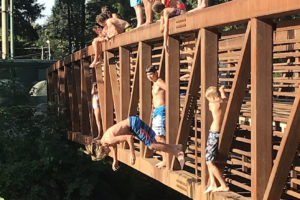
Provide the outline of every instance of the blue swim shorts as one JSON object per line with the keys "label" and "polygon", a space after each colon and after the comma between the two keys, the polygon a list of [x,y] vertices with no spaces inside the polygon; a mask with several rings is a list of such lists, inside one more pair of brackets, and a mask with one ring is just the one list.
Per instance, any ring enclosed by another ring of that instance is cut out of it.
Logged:
{"label": "blue swim shorts", "polygon": [[206,161],[214,161],[216,158],[217,153],[218,149],[219,133],[217,132],[209,131],[209,133],[206,145],[206,152],[205,157]]}
{"label": "blue swim shorts", "polygon": [[156,135],[157,136],[165,136],[165,106],[160,106],[156,108],[155,108],[153,112],[152,121],[152,128]]}
{"label": "blue swim shorts", "polygon": [[142,5],[142,0],[130,0],[130,6],[133,7],[137,6],[138,5]]}
{"label": "blue swim shorts", "polygon": [[145,123],[138,117],[136,116],[130,116],[129,118],[130,130],[133,134],[134,136],[138,137],[138,139],[142,141],[146,146],[152,146],[150,145],[154,142],[155,136],[155,132]]}

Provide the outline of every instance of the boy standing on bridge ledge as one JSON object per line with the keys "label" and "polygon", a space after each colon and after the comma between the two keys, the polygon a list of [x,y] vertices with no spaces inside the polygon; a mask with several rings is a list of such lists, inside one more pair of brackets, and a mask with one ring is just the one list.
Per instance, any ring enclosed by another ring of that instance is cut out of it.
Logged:
{"label": "boy standing on bridge ledge", "polygon": [[[222,85],[218,91],[217,87],[211,86],[206,90],[205,96],[209,102],[209,109],[212,113],[213,121],[210,128],[208,139],[207,138],[206,154],[205,156],[209,174],[210,183],[208,187],[204,193],[222,191],[229,191],[229,187],[227,186],[225,181],[220,171],[217,167],[214,162],[215,161],[218,148],[219,134],[224,113],[226,106],[226,102],[227,98],[224,89],[224,85]],[[221,185],[217,188],[216,178]]]}
{"label": "boy standing on bridge ledge", "polygon": [[[151,65],[146,70],[147,77],[152,83],[153,81],[152,91],[152,95],[153,99],[152,101],[154,109],[153,111],[152,120],[152,128],[156,135],[155,138],[158,142],[165,143],[166,143],[165,134],[165,95],[166,85],[164,81],[159,77],[158,78],[158,74],[157,70],[155,66]],[[165,166],[166,166],[165,154],[162,154],[162,162],[157,163],[155,167],[161,168]]]}
{"label": "boy standing on bridge ledge", "polygon": [[160,28],[160,30],[163,34],[163,47],[168,53],[168,42],[169,22],[169,18],[175,17],[185,13],[186,12],[186,8],[182,1],[180,0],[170,0],[166,1],[163,1],[164,3],[157,1],[153,4],[152,9],[154,12],[161,15]]}
{"label": "boy standing on bridge ledge", "polygon": [[162,151],[168,153],[175,156],[178,160],[180,164],[182,170],[184,163],[184,154],[182,150],[182,145],[168,144],[160,143],[155,140],[155,135],[154,131],[137,116],[130,116],[130,117],[114,125],[107,130],[104,134],[101,140],[96,140],[92,144],[91,152],[93,160],[98,160],[102,159],[107,156],[110,151],[109,147],[112,147],[113,153],[113,159],[112,168],[114,171],[118,169],[117,148],[117,144],[125,141],[129,144],[130,152],[130,163],[134,166],[136,158],[135,155],[135,151],[133,141],[133,137],[135,136],[145,144],[149,149],[153,150]]}

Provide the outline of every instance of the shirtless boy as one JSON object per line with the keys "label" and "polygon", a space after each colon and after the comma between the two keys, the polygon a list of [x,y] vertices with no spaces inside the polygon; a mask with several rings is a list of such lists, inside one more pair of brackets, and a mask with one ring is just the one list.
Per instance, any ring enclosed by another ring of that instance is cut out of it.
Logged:
{"label": "shirtless boy", "polygon": [[[221,86],[218,91],[217,87],[211,86],[206,90],[205,96],[209,103],[209,109],[212,113],[213,121],[210,128],[208,139],[207,138],[206,154],[205,156],[209,174],[210,183],[205,192],[206,193],[210,192],[225,191],[229,191],[229,187],[227,186],[222,174],[215,164],[214,162],[216,158],[218,147],[219,134],[226,104],[227,97],[224,90],[224,86]],[[221,185],[217,187],[216,179]]]}
{"label": "shirtless boy", "polygon": [[186,12],[186,8],[182,1],[180,0],[168,0],[161,2],[157,1],[153,4],[152,9],[154,12],[161,15],[160,31],[163,33],[163,40],[164,38],[163,46],[167,52],[168,50],[168,45],[167,47],[168,41],[169,22],[169,18],[175,17],[185,13]]}
{"label": "shirtless boy", "polygon": [[100,107],[98,91],[97,87],[97,83],[93,83],[91,92],[92,98],[92,102],[93,112],[95,117],[96,123],[97,124],[98,134],[96,138],[94,139],[100,139],[101,133],[101,128],[100,111]]}
{"label": "shirtless boy", "polygon": [[[152,94],[153,100],[152,99],[154,110],[153,109],[152,124],[152,128],[156,135],[155,138],[158,141],[162,143],[166,143],[165,134],[165,95],[166,85],[164,81],[160,78],[158,77],[158,73],[156,67],[151,65],[146,70],[147,78],[151,81],[153,82],[152,90]],[[160,168],[166,166],[166,163],[165,156],[163,153],[162,158],[162,162],[156,164],[156,167]]]}
{"label": "shirtless boy", "polygon": [[101,42],[104,41],[105,41],[105,37],[107,29],[107,28],[100,25],[96,25],[93,27],[93,31],[98,35],[93,41],[92,44],[94,51],[95,55],[93,61],[90,66],[90,68],[94,68],[98,62],[102,62],[101,56],[102,50]]}
{"label": "shirtless boy", "polygon": [[117,148],[117,144],[125,141],[129,144],[130,152],[130,162],[133,166],[136,160],[134,147],[133,140],[134,135],[145,144],[149,149],[153,150],[162,151],[168,153],[175,156],[178,160],[182,169],[184,164],[184,154],[182,150],[182,145],[167,144],[161,143],[155,140],[155,134],[153,130],[146,124],[136,116],[130,116],[130,117],[114,125],[107,130],[104,134],[101,140],[96,140],[92,145],[91,151],[92,159],[98,160],[103,158],[107,156],[110,151],[110,146],[113,154],[113,159],[112,168],[114,171],[118,169]]}

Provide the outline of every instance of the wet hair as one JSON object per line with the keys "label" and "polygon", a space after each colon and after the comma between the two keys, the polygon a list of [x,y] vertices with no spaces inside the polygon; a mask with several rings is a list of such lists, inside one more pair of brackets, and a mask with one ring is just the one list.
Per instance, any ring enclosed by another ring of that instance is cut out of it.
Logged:
{"label": "wet hair", "polygon": [[150,65],[150,66],[146,68],[146,73],[155,72],[157,71],[157,69],[154,65]]}
{"label": "wet hair", "polygon": [[158,1],[155,1],[152,7],[153,12],[154,12],[158,14],[159,14],[164,10],[165,6],[164,4]]}
{"label": "wet hair", "polygon": [[97,14],[96,21],[98,23],[102,23],[106,20],[110,18],[109,15],[106,14],[106,13],[102,13],[98,15]]}
{"label": "wet hair", "polygon": [[95,81],[92,85],[93,89],[95,87],[97,87],[97,83]]}
{"label": "wet hair", "polygon": [[207,98],[211,96],[218,97],[220,97],[221,96],[219,91],[217,87],[213,86],[209,86],[211,87],[208,87],[205,93],[205,97]]}
{"label": "wet hair", "polygon": [[94,32],[98,34],[97,29],[99,28],[103,29],[103,26],[99,25],[100,24],[95,24],[92,29]]}
{"label": "wet hair", "polygon": [[92,160],[96,161],[104,159],[107,155],[104,150],[102,146],[99,144],[95,142],[92,142],[91,145],[91,156]]}

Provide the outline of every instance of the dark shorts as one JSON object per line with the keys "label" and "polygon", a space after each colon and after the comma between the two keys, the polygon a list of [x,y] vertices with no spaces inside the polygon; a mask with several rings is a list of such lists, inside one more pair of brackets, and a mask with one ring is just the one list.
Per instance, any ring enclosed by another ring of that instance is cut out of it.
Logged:
{"label": "dark shorts", "polygon": [[209,131],[209,134],[206,145],[206,152],[205,157],[206,161],[214,161],[216,158],[217,153],[218,149],[219,133],[217,132]]}
{"label": "dark shorts", "polygon": [[181,15],[184,11],[182,9],[178,8],[174,8],[174,11],[173,12],[169,14],[169,18],[171,18]]}
{"label": "dark shorts", "polygon": [[130,116],[129,118],[130,130],[133,134],[134,135],[140,140],[147,146],[152,146],[150,145],[154,142],[155,136],[155,132],[145,123],[138,117],[136,116]]}

